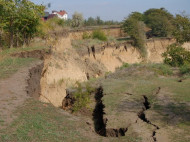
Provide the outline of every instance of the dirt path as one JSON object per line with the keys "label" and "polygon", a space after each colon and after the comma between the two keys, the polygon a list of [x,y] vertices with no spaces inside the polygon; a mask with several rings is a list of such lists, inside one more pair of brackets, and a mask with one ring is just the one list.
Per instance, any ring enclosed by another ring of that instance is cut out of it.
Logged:
{"label": "dirt path", "polygon": [[0,125],[0,129],[3,128],[4,128],[12,122],[16,116],[14,113],[14,112],[18,107],[22,105],[27,98],[29,98],[26,91],[27,83],[27,79],[29,76],[29,69],[33,67],[42,63],[42,61],[36,61],[29,65],[29,66],[22,68],[13,75],[7,79],[1,80],[0,81],[0,121],[1,121]]}

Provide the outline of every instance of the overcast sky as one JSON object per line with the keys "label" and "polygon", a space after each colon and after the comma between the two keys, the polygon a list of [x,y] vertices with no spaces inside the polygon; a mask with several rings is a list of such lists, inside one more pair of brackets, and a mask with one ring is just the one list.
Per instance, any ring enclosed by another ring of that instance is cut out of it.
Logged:
{"label": "overcast sky", "polygon": [[82,13],[85,18],[92,16],[93,17],[99,16],[104,20],[116,20],[120,21],[124,19],[124,17],[127,17],[129,13],[136,11],[141,12],[143,12],[150,8],[159,8],[163,7],[173,14],[177,14],[181,12],[186,11],[187,14],[190,14],[190,0],[30,0],[37,4],[46,4],[51,3],[51,8],[47,10],[49,11],[54,10],[63,10],[67,11],[70,18],[71,18],[73,13],[76,11]]}

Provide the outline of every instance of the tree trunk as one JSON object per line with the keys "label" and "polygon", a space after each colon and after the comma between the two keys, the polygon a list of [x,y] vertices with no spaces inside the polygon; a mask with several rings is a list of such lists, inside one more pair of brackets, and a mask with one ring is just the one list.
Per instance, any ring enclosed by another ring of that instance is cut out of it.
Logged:
{"label": "tree trunk", "polygon": [[9,38],[9,48],[13,48],[14,42],[14,36],[13,27],[14,29],[13,24],[13,19],[11,17],[10,22],[9,33],[10,31],[9,35],[10,33]]}

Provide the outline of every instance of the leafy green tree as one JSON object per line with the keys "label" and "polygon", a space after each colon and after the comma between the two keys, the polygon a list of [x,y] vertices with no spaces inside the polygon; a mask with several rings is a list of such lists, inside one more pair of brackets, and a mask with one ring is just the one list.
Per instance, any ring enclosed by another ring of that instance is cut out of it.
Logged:
{"label": "leafy green tree", "polygon": [[175,67],[176,66],[182,66],[186,64],[190,64],[190,52],[188,51],[184,48],[179,45],[175,44],[171,44],[173,45],[168,46],[167,51],[162,54],[162,55],[164,58],[164,63],[166,63],[167,64]]}
{"label": "leafy green tree", "polygon": [[174,18],[172,14],[169,13],[166,9],[162,8],[158,9],[150,9],[145,12],[144,13],[144,21],[146,25],[152,29],[152,34],[153,36],[162,37],[167,37],[172,35],[172,32],[174,28],[173,23]]}
{"label": "leafy green tree", "polygon": [[42,16],[44,8],[44,6],[38,5],[36,5],[28,0],[1,0],[0,6],[1,8],[1,13],[0,17],[1,21],[1,27],[7,35],[9,40],[8,39],[8,44],[11,49],[14,46],[18,46],[19,44],[28,43],[30,39],[34,36],[37,31],[37,27],[39,23],[40,17]]}
{"label": "leafy green tree", "polygon": [[97,25],[97,23],[96,19],[92,18],[94,17],[90,17],[86,20],[85,21],[85,26],[93,26]]}
{"label": "leafy green tree", "polygon": [[72,27],[79,27],[83,25],[84,21],[83,15],[81,13],[75,12],[72,16]]}
{"label": "leafy green tree", "polygon": [[188,17],[186,16],[180,15],[176,15],[175,21],[174,24],[176,28],[175,29],[173,33],[173,35],[177,41],[178,43],[182,43],[190,41],[190,21]]}
{"label": "leafy green tree", "polygon": [[[145,27],[146,27],[143,21],[139,21],[139,18],[135,18],[137,17],[133,15],[135,13],[133,13],[125,20],[124,21],[122,26],[124,31],[124,32],[128,34],[134,42],[134,46],[136,46],[139,50],[140,51],[142,56],[144,57],[146,56],[145,41],[146,43]],[[136,16],[136,13],[135,14]]]}
{"label": "leafy green tree", "polygon": [[103,19],[102,21],[99,15],[98,17],[97,15],[96,20],[97,25],[103,25],[104,23]]}

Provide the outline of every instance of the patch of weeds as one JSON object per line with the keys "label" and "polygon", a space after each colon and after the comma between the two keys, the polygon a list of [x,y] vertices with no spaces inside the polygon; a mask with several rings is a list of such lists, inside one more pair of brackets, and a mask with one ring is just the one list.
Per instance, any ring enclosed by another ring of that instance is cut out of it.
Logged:
{"label": "patch of weeds", "polygon": [[173,73],[173,72],[170,66],[169,66],[165,64],[153,64],[149,65],[150,70],[151,69],[156,73],[160,75],[164,75],[165,76],[174,74]]}
{"label": "patch of weeds", "polygon": [[123,63],[123,65],[119,68],[122,69],[130,67],[129,66],[129,64],[127,63]]}
{"label": "patch of weeds", "polygon": [[94,88],[91,87],[89,83],[85,83],[84,86],[85,84],[84,88],[80,82],[76,82],[77,87],[76,90],[73,95],[74,95],[75,101],[75,102],[72,109],[74,113],[75,112],[76,112],[83,108],[87,108],[89,103],[91,102],[90,100],[90,96],[93,91],[94,93]]}
{"label": "patch of weeds", "polygon": [[184,75],[185,74],[189,74],[190,76],[190,64],[184,64],[184,65],[180,67],[180,73]]}

